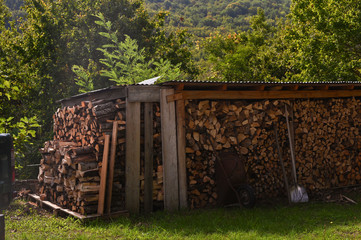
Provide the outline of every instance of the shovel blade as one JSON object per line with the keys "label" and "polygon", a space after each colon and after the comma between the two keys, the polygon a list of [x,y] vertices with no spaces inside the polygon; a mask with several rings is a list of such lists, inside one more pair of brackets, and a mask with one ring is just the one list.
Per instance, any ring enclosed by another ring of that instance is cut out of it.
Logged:
{"label": "shovel blade", "polygon": [[290,192],[291,202],[295,203],[299,203],[308,202],[309,200],[308,195],[305,188],[301,186],[297,185],[291,187]]}

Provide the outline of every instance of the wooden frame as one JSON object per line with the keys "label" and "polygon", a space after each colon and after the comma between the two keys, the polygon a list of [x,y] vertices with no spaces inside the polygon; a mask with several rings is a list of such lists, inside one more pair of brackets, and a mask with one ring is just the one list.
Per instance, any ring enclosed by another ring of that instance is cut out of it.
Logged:
{"label": "wooden frame", "polygon": [[168,103],[166,97],[174,93],[174,89],[161,89],[160,92],[161,123],[162,139],[162,147],[163,169],[163,176],[164,198],[164,209],[170,211],[178,210],[179,208],[178,167],[177,144],[176,129],[176,125],[175,106],[174,102]]}
{"label": "wooden frame", "polygon": [[194,99],[227,99],[231,100],[242,99],[288,99],[311,98],[329,98],[352,97],[356,97],[361,96],[361,90],[304,90],[294,91],[290,90],[268,91],[220,91],[203,90],[199,91],[182,91],[175,94],[171,94],[167,96],[167,101],[170,102],[179,100]]}
{"label": "wooden frame", "polygon": [[127,101],[126,112],[127,119],[126,124],[126,152],[125,175],[126,179],[125,184],[125,201],[126,209],[131,213],[139,213],[139,209],[140,181],[140,109],[141,105],[139,102],[131,103]]}
{"label": "wooden frame", "polygon": [[137,85],[133,86],[128,86],[127,89],[127,100],[130,102],[145,102],[143,103],[150,102],[159,102],[160,100],[160,88],[159,86],[151,85],[147,85],[141,86],[143,85]]}
{"label": "wooden frame", "polygon": [[107,177],[108,165],[109,146],[110,140],[110,136],[109,134],[105,134],[104,148],[103,155],[102,165],[100,182],[99,197],[98,204],[98,208],[97,212],[98,214],[103,215],[104,213],[104,209],[106,190]]}
{"label": "wooden frame", "polygon": [[111,204],[113,191],[114,171],[115,161],[116,155],[117,141],[118,125],[117,121],[113,121],[112,137],[111,142],[111,152],[110,157],[108,175],[107,188],[106,209],[106,213],[109,214],[110,214],[111,210]]}
{"label": "wooden frame", "polygon": [[186,146],[185,120],[185,105],[184,100],[177,100],[176,103],[177,130],[177,140],[178,162],[178,170],[179,192],[179,198],[180,208],[183,209],[187,208],[187,184],[186,161],[186,154],[185,150]]}

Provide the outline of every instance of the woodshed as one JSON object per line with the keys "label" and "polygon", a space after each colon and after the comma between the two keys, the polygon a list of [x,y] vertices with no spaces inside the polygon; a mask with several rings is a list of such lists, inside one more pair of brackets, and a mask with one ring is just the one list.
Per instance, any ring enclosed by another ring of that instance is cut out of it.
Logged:
{"label": "woodshed", "polygon": [[148,212],[158,209],[173,211],[182,208],[199,208],[216,206],[220,196],[217,187],[216,166],[219,153],[232,152],[244,163],[249,183],[254,190],[257,199],[267,199],[287,196],[276,142],[276,131],[279,138],[280,151],[285,163],[287,179],[291,179],[290,148],[287,138],[285,109],[289,110],[293,124],[293,131],[298,180],[312,196],[325,189],[341,186],[347,186],[361,183],[361,135],[361,84],[356,82],[322,83],[277,83],[173,81],[155,85],[136,85],[112,87],[74,96],[60,101],[62,105],[54,115],[54,139],[45,143],[39,174],[40,189],[39,198],[83,215],[98,216],[127,211],[131,213]]}

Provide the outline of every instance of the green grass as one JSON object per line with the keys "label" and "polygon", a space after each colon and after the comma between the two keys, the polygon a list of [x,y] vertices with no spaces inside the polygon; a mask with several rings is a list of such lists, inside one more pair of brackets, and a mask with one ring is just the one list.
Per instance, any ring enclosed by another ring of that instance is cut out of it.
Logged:
{"label": "green grass", "polygon": [[17,201],[12,204],[10,210],[6,211],[6,239],[138,239],[248,239],[361,239],[361,204],[353,205],[345,205],[326,203],[311,203],[291,206],[259,207],[252,209],[219,209],[184,211],[172,214],[159,212],[147,217],[118,218],[111,221],[94,221],[86,223],[70,218],[56,218],[41,210],[29,208],[23,201]]}

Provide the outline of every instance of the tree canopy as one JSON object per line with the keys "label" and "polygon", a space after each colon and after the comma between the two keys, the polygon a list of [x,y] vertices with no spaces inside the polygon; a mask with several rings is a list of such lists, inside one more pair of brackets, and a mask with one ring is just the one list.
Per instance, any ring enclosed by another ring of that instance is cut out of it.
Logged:
{"label": "tree canopy", "polygon": [[[191,0],[149,0],[145,3],[141,0],[86,0],[82,1],[70,0],[57,1],[47,0],[0,0],[0,131],[11,132],[17,141],[17,158],[20,165],[38,161],[37,149],[45,139],[51,139],[52,115],[58,106],[57,100],[79,93],[116,84],[130,83],[132,75],[138,81],[153,77],[158,74],[186,79],[229,81],[359,81],[361,76],[361,2],[357,0],[293,0],[274,0],[270,1],[250,0],[199,1]],[[99,23],[100,13],[103,18]]]}

